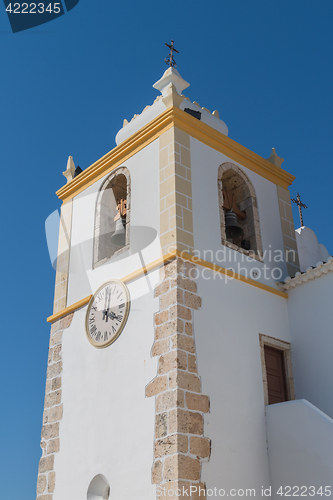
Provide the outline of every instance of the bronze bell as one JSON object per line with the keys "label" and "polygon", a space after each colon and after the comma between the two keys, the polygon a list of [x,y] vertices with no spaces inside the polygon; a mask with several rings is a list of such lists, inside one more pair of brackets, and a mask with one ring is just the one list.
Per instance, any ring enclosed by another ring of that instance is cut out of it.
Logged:
{"label": "bronze bell", "polygon": [[232,209],[228,211],[227,211],[225,215],[225,221],[226,235],[227,239],[232,239],[243,235],[244,233],[243,229],[239,226],[236,213],[234,213]]}
{"label": "bronze bell", "polygon": [[126,229],[125,231],[126,223],[126,218],[119,217],[116,222],[116,227],[115,231],[112,235],[111,238],[111,242],[115,245],[121,247],[125,245],[126,235]]}

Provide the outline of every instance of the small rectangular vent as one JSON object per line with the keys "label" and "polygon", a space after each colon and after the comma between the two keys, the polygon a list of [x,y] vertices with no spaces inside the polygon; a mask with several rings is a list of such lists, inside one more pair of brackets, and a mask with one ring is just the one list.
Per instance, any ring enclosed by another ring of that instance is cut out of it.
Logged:
{"label": "small rectangular vent", "polygon": [[196,119],[201,120],[201,112],[193,110],[189,108],[185,108],[184,111],[196,118]]}

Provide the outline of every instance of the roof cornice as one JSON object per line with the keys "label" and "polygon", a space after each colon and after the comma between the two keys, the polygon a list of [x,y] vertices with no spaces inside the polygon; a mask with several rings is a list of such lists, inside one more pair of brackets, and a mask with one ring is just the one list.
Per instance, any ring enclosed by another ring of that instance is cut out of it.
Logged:
{"label": "roof cornice", "polygon": [[287,189],[295,177],[228,137],[176,107],[171,106],[154,119],[97,161],[56,192],[58,197],[65,202],[72,198],[123,163],[129,158],[152,142],[165,132],[172,127],[177,127],[208,146],[218,151],[277,185]]}
{"label": "roof cornice", "polygon": [[317,263],[316,267],[309,267],[305,273],[297,272],[294,278],[288,277],[284,280],[284,283],[279,283],[280,290],[287,291],[290,289],[307,282],[315,279],[323,275],[333,271],[333,257],[331,257],[326,263],[320,262]]}

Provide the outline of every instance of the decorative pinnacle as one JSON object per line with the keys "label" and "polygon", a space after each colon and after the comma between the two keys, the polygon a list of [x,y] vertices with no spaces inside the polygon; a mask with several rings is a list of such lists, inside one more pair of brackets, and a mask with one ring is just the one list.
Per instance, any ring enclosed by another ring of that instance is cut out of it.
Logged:
{"label": "decorative pinnacle", "polygon": [[179,53],[179,51],[174,48],[174,42],[172,39],[170,45],[166,43],[164,44],[170,49],[170,53],[169,53],[167,58],[165,58],[165,61],[168,66],[176,68],[177,66],[173,56],[173,52]]}
{"label": "decorative pinnacle", "polygon": [[303,221],[302,208],[308,208],[306,205],[301,202],[300,195],[298,192],[297,195],[296,199],[293,199],[291,200],[292,202],[297,204],[299,211],[300,220],[301,226],[302,227],[304,226]]}

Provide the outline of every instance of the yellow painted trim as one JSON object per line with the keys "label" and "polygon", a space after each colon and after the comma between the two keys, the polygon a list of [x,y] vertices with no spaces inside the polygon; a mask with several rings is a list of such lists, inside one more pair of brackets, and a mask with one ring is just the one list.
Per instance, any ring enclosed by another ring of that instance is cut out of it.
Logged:
{"label": "yellow painted trim", "polygon": [[173,126],[172,114],[171,111],[174,108],[170,108],[149,123],[144,127],[117,146],[112,150],[85,170],[71,181],[56,192],[57,196],[65,202],[72,198],[81,192],[101,178],[112,171],[119,166],[125,161],[148,145]]}
{"label": "yellow painted trim", "polygon": [[[120,280],[124,283],[127,283],[145,274],[161,265],[163,263],[175,257],[177,253],[173,252],[168,254],[133,272],[127,275]],[[47,322],[52,323],[71,312],[72,312],[84,306],[89,302],[93,295],[89,295],[83,299],[63,309],[57,313],[47,318]]]}
{"label": "yellow painted trim", "polygon": [[186,253],[176,249],[176,255],[184,259],[212,270],[228,276],[235,279],[248,284],[269,292],[280,296],[288,299],[288,294],[272,287],[261,283],[225,268],[218,266],[217,265],[201,259],[192,255]]}
{"label": "yellow painted trim", "polygon": [[281,168],[276,166],[267,160],[223,134],[204,123],[196,119],[189,114],[184,112],[178,108],[174,108],[174,126],[180,129],[212,148],[222,153],[270,181],[287,189],[292,183],[295,177]]}
{"label": "yellow painted trim", "polygon": [[295,177],[282,169],[204,123],[198,120],[176,107],[170,107],[165,111],[89,167],[67,184],[58,190],[56,194],[64,203],[72,198],[125,162],[129,158],[152,142],[169,129],[173,127],[177,127],[208,146],[222,153],[277,185],[287,189],[292,183]]}
{"label": "yellow painted trim", "polygon": [[92,296],[93,295],[89,295],[89,296],[84,298],[77,302],[63,309],[55,314],[54,314],[47,318],[47,322],[52,323],[56,321],[62,317],[82,307],[88,303]]}
{"label": "yellow painted trim", "polygon": [[152,270],[176,256],[176,252],[171,252],[162,257],[131,273],[127,275],[121,280],[125,283],[127,283],[147,273]]}
{"label": "yellow painted trim", "polygon": [[[225,275],[268,292],[275,294],[284,298],[288,298],[288,294],[272,287],[261,283],[234,272],[228,269],[221,267],[177,249],[165,255],[145,266],[123,277],[120,281],[127,283],[153,270],[161,265],[161,264],[173,259],[177,256],[181,258]],[[57,313],[47,318],[47,322],[52,323],[69,313],[87,304],[93,295],[90,295]]]}

